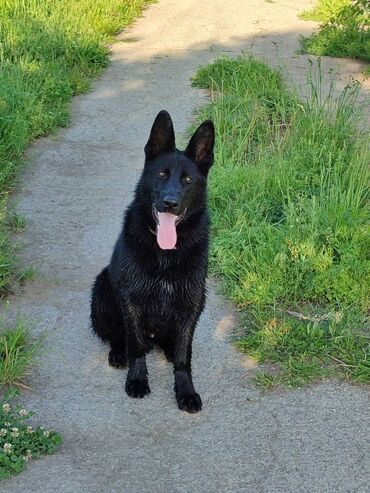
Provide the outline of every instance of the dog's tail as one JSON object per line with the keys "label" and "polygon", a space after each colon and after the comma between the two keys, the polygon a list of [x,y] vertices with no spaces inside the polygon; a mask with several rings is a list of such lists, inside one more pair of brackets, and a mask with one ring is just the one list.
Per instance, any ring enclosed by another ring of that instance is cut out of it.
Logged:
{"label": "dog's tail", "polygon": [[106,266],[102,272],[98,275],[92,288],[91,303],[91,322],[93,331],[104,341],[111,341],[117,338],[117,332],[123,330],[123,324],[119,317],[120,311],[114,293],[109,276],[108,268]]}

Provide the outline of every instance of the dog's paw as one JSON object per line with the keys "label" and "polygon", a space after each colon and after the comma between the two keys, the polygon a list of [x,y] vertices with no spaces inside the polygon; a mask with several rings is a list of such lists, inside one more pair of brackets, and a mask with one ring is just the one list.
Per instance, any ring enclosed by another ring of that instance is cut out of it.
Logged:
{"label": "dog's paw", "polygon": [[126,383],[125,389],[127,394],[131,397],[136,398],[142,398],[146,395],[150,393],[150,388],[147,380],[135,379],[131,380],[127,380]]}
{"label": "dog's paw", "polygon": [[177,394],[176,397],[179,409],[182,410],[186,411],[190,413],[195,413],[199,412],[202,408],[202,402],[200,397],[199,394],[194,392],[195,393],[189,393]]}
{"label": "dog's paw", "polygon": [[123,368],[126,366],[127,362],[125,356],[120,353],[115,352],[111,349],[108,356],[108,359],[109,365],[115,368]]}

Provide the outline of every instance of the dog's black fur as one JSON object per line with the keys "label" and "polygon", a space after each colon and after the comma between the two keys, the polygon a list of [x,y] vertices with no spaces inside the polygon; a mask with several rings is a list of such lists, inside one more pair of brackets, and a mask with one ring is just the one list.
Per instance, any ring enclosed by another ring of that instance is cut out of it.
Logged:
{"label": "dog's black fur", "polygon": [[[176,150],[174,131],[170,115],[162,110],[155,119],[145,151],[145,166],[132,203],[126,212],[123,229],[118,239],[109,265],[98,275],[92,290],[91,309],[91,318],[93,330],[102,340],[110,342],[109,364],[115,367],[122,367],[129,363],[126,385],[126,393],[132,397],[142,397],[150,392],[145,356],[155,345],[160,346],[174,366],[176,400],[180,409],[190,412],[200,411],[202,404],[200,396],[195,391],[192,380],[191,368],[192,339],[196,324],[205,304],[205,281],[207,272],[209,224],[206,189],[207,175],[213,163],[214,127],[211,121],[204,121],[193,135],[185,151]],[[156,212],[171,212],[182,218],[177,227],[177,241],[175,249],[164,250],[159,247],[156,236]]]}

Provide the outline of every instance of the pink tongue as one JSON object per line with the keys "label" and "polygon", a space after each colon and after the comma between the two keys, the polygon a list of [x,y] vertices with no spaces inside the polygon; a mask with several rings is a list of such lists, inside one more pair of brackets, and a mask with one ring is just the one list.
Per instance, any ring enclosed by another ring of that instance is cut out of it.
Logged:
{"label": "pink tongue", "polygon": [[159,222],[157,233],[157,241],[160,248],[165,250],[174,249],[176,245],[177,240],[177,236],[175,223],[177,216],[173,214],[169,213],[162,213],[158,212]]}

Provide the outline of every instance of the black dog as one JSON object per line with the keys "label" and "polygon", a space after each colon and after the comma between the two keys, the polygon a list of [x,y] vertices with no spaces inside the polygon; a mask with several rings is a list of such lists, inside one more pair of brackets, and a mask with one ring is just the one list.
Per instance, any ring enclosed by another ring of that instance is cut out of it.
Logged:
{"label": "black dog", "polygon": [[176,400],[180,409],[195,413],[201,409],[202,402],[192,383],[191,366],[192,340],[195,327],[205,303],[205,280],[207,271],[209,224],[206,189],[207,174],[213,163],[214,127],[211,121],[204,121],[193,135],[185,151],[176,150],[173,125],[169,114],[162,110],[155,119],[145,151],[145,166],[133,200],[126,213],[123,229],[118,239],[109,265],[98,275],[92,291],[91,310],[92,328],[101,339],[110,342],[109,364],[115,367],[125,367],[128,358],[129,367],[126,384],[126,393],[132,397],[142,397],[150,392],[145,356],[155,344],[160,346],[174,366]]}

